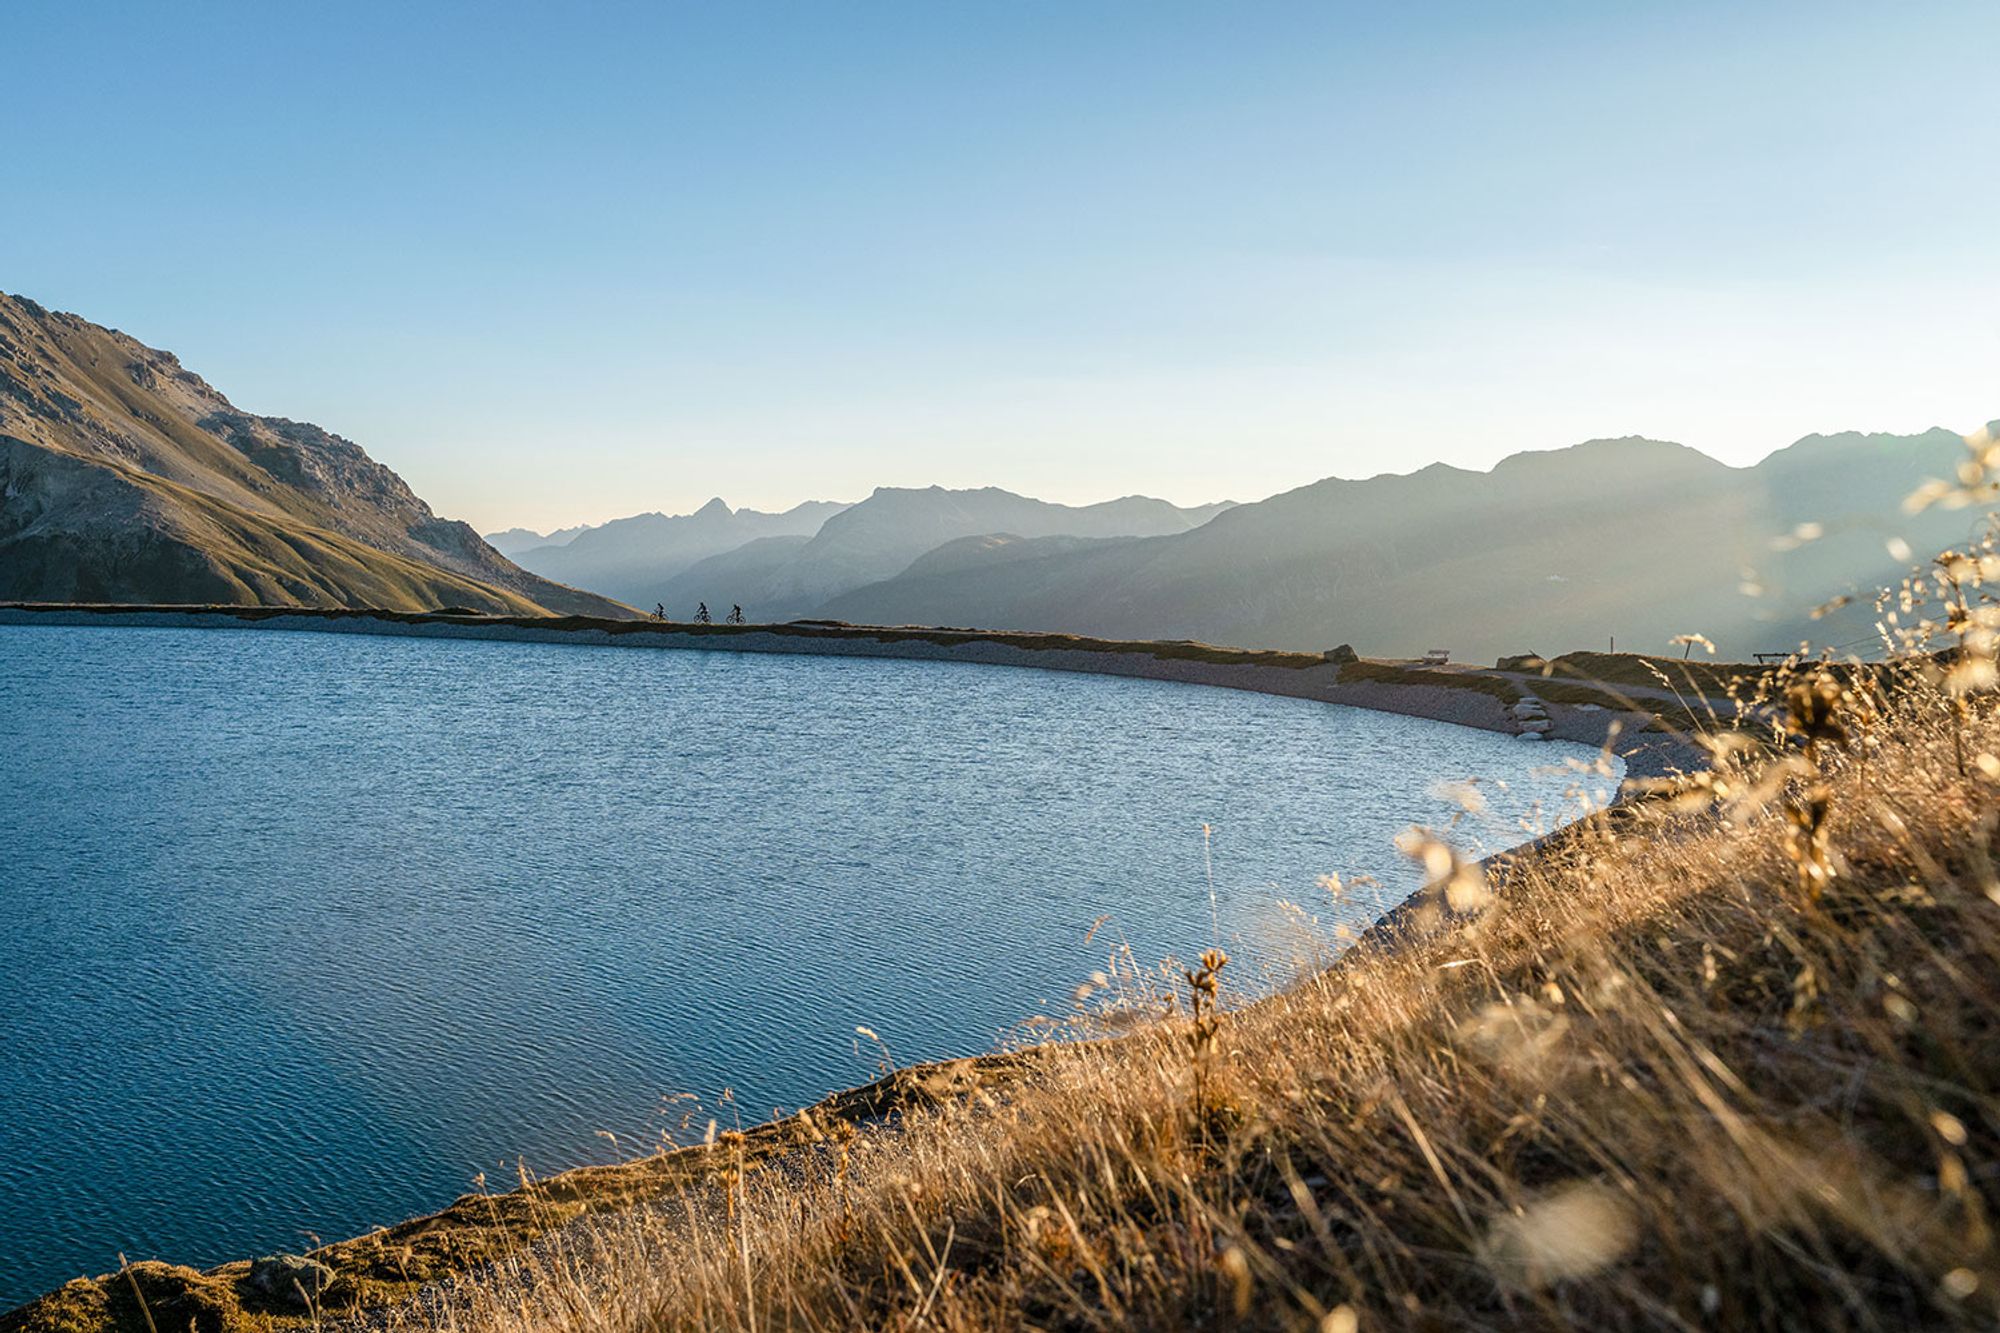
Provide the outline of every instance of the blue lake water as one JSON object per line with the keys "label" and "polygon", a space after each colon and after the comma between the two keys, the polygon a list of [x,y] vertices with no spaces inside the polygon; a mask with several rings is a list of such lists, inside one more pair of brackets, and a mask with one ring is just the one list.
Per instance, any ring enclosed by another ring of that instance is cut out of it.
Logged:
{"label": "blue lake water", "polygon": [[[203,1265],[345,1236],[449,1203],[481,1172],[504,1186],[519,1160],[542,1172],[645,1150],[678,1124],[692,1092],[714,1112],[726,1087],[747,1121],[874,1077],[876,1051],[855,1048],[857,1024],[877,1031],[898,1063],[987,1050],[1030,1015],[1060,1011],[1120,933],[1143,961],[1199,952],[1213,932],[1203,827],[1210,826],[1216,913],[1231,952],[1275,966],[1297,932],[1280,899],[1358,928],[1419,877],[1390,844],[1411,823],[1444,824],[1456,809],[1440,782],[1484,778],[1490,817],[1460,837],[1494,851],[1557,819],[1577,779],[1551,767],[1590,752],[1323,704],[1191,686],[956,664],[233,631],[0,626],[0,1309],[128,1255]],[[1377,874],[1384,887],[1335,904],[1315,883],[1325,872]]]}

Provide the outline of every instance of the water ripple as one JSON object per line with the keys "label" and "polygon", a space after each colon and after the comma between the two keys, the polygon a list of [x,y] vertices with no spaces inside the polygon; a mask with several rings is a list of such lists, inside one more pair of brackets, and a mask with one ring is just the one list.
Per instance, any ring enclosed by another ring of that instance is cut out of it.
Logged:
{"label": "water ripple", "polygon": [[[1477,774],[1496,781],[1489,846],[1516,841],[1512,820],[1551,816],[1572,779],[1531,770],[1565,751],[1420,721],[1201,687],[938,663],[706,654],[276,633],[16,627],[0,630],[0,745],[11,787],[0,840],[0,1308],[128,1254],[204,1264],[355,1232],[443,1205],[483,1171],[500,1182],[648,1147],[680,1120],[675,1094],[733,1092],[749,1117],[870,1078],[875,1054],[854,1049],[854,1026],[871,1026],[901,1061],[977,1052],[1104,964],[1105,941],[1082,942],[1093,919],[1109,912],[1142,960],[1200,949],[1211,934],[1201,826],[1213,825],[1217,899],[1233,953],[1272,955],[1281,896],[1358,926],[1412,879],[1388,844],[1408,824],[1449,818],[1434,782]],[[1324,872],[1379,874],[1383,892],[1336,907],[1313,886]]]}

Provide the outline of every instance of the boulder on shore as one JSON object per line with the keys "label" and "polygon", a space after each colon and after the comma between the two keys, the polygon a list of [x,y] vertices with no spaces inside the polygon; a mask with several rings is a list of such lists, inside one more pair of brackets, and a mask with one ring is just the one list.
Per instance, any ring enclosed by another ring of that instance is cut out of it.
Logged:
{"label": "boulder on shore", "polygon": [[248,1282],[253,1289],[266,1296],[297,1308],[306,1308],[333,1282],[334,1274],[331,1267],[297,1254],[278,1254],[258,1258],[252,1262]]}

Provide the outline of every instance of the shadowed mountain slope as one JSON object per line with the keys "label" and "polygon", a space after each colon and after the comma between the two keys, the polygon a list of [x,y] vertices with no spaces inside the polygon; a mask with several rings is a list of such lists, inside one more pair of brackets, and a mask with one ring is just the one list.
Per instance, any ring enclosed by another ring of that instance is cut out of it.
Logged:
{"label": "shadowed mountain slope", "polygon": [[440,518],[393,472],[352,443],[310,424],[243,413],[166,351],[22,298],[0,294],[0,599],[343,606],[417,610],[452,605],[486,612],[630,615],[615,602],[534,576],[501,556],[466,524]]}
{"label": "shadowed mountain slope", "polygon": [[[1680,445],[1629,437],[1510,457],[1485,474],[1437,464],[1410,475],[1326,480],[1229,512],[1188,533],[1103,547],[979,561],[945,572],[914,571],[824,601],[817,614],[864,623],[935,623],[1065,631],[1124,638],[1189,638],[1248,646],[1311,650],[1350,640],[1365,653],[1407,654],[1442,645],[1467,658],[1607,645],[1661,652],[1676,633],[1704,632],[1732,655],[1792,647],[1801,637],[1837,644],[1868,636],[1875,614],[1864,601],[1815,622],[1808,612],[1822,601],[1893,581],[1902,568],[1885,544],[1902,536],[1919,552],[1964,541],[1969,523],[1963,513],[1902,514],[1899,502],[1926,477],[1947,474],[1965,454],[1959,435],[1935,429],[1922,435],[1811,436],[1748,469],[1731,468]],[[1792,536],[1807,522],[1824,528],[1813,541]]]}

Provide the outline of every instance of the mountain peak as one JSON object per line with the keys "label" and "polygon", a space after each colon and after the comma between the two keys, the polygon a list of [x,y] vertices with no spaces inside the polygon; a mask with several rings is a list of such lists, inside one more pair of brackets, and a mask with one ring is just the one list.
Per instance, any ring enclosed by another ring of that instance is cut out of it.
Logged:
{"label": "mountain peak", "polygon": [[1625,480],[1640,484],[1644,474],[1670,473],[1675,475],[1730,471],[1727,465],[1687,445],[1635,435],[1621,437],[1597,438],[1559,449],[1521,451],[1503,458],[1490,469],[1494,477],[1545,474],[1575,477],[1602,474],[1608,469]]}
{"label": "mountain peak", "polygon": [[506,559],[463,524],[440,517],[394,472],[351,441],[307,422],[242,412],[172,355],[76,316],[51,312],[26,297],[0,295],[0,519],[0,599],[360,606],[416,611],[449,604],[511,613],[631,614],[614,602],[533,576]]}

